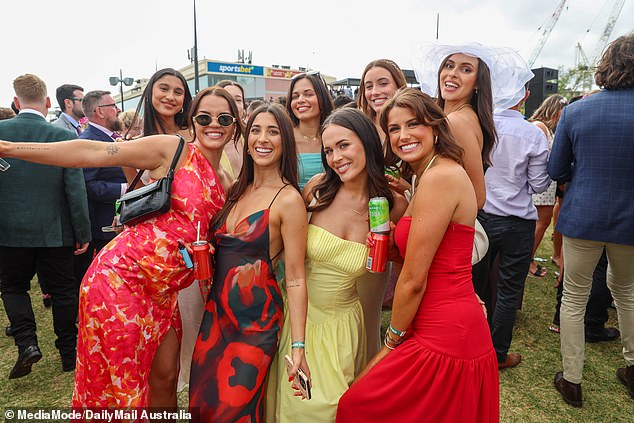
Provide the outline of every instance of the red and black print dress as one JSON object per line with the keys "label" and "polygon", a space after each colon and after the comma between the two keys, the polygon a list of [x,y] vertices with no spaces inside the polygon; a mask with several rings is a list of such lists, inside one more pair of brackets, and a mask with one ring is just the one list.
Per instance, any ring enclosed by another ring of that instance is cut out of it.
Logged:
{"label": "red and black print dress", "polygon": [[256,212],[239,222],[233,233],[227,233],[226,224],[214,233],[216,247],[214,277],[211,292],[207,301],[199,335],[195,347],[192,362],[190,380],[190,409],[195,416],[199,414],[202,422],[259,422],[263,420],[263,393],[264,383],[272,360],[276,352],[283,320],[283,302],[269,252],[269,208]]}

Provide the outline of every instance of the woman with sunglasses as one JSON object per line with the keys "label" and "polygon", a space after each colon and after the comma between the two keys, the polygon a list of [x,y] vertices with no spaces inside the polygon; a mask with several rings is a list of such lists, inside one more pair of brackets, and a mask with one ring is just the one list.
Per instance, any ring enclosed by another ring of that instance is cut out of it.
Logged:
{"label": "woman with sunglasses", "polygon": [[[209,220],[221,209],[225,197],[223,185],[230,184],[228,174],[218,171],[220,158],[226,143],[242,134],[237,108],[231,96],[224,89],[208,88],[199,93],[193,102],[190,123],[194,129],[193,143],[186,143],[177,164],[172,189],[172,206],[168,212],[126,228],[102,249],[90,266],[82,283],[79,302],[79,326],[73,407],[134,408],[148,406],[148,380],[156,351],[171,330],[178,292],[193,283],[193,272],[185,267],[178,250],[178,243],[190,243],[196,240],[199,222],[201,233],[207,233]],[[115,144],[78,140],[48,144],[43,149],[41,144],[0,142],[2,156],[65,167],[95,167],[124,166],[149,170],[153,179],[164,177],[179,144],[179,137],[172,135],[155,135]],[[211,116],[208,126],[199,124],[203,116]],[[225,123],[234,122],[228,126],[218,125],[218,119]]]}
{"label": "woman with sunglasses", "polygon": [[340,399],[337,414],[337,422],[497,422],[499,418],[497,359],[483,308],[475,295],[471,279],[471,259],[477,204],[472,183],[461,164],[463,150],[453,138],[445,115],[429,96],[413,88],[405,88],[385,104],[380,119],[381,126],[388,135],[390,149],[385,160],[392,165],[399,161],[402,174],[414,173],[419,181],[405,214],[398,222],[392,234],[391,257],[404,263],[396,288],[390,324],[386,332],[383,348],[370,362],[352,386]]}
{"label": "woman with sunglasses", "polygon": [[267,400],[267,420],[284,423],[297,421],[316,422],[334,422],[338,400],[367,362],[364,317],[357,289],[360,277],[367,273],[366,264],[368,253],[366,239],[369,231],[368,202],[371,197],[385,196],[390,204],[391,218],[397,220],[404,209],[405,198],[394,199],[383,173],[383,160],[378,134],[372,122],[359,110],[348,108],[334,111],[322,125],[322,158],[326,171],[312,179],[303,190],[310,217],[306,253],[306,271],[308,291],[308,312],[306,328],[306,354],[312,369],[312,400],[303,402],[293,397],[291,387],[286,384],[286,372],[283,358],[290,350],[290,340],[286,328],[282,334],[275,372],[270,376]]}
{"label": "woman with sunglasses", "polygon": [[288,91],[286,107],[289,115],[294,125],[294,132],[299,161],[299,186],[302,190],[307,182],[316,174],[323,172],[321,156],[321,142],[319,129],[321,125],[334,108],[331,96],[319,72],[313,71],[296,75],[292,79]]}
{"label": "woman with sunglasses", "polygon": [[213,285],[205,307],[205,313],[193,355],[190,383],[190,407],[193,413],[200,412],[201,422],[263,422],[263,394],[268,371],[277,350],[284,314],[284,303],[278,282],[285,286],[288,313],[285,328],[290,334],[288,344],[294,365],[288,376],[295,377],[300,366],[305,374],[310,375],[304,353],[304,347],[307,300],[304,265],[307,226],[306,211],[297,184],[297,160],[292,124],[286,112],[280,105],[270,104],[258,108],[250,118],[246,128],[246,142],[243,150],[245,162],[237,181],[228,192],[225,205],[211,222],[212,242],[215,248]]}

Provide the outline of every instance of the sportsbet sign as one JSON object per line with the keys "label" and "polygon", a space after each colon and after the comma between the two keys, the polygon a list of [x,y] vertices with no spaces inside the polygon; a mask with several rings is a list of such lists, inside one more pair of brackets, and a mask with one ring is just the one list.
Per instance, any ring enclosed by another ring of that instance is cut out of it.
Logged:
{"label": "sportsbet sign", "polygon": [[263,76],[264,72],[264,67],[260,66],[256,66],[240,64],[236,64],[219,62],[208,62],[207,64],[208,72],[223,73],[229,74],[252,75]]}

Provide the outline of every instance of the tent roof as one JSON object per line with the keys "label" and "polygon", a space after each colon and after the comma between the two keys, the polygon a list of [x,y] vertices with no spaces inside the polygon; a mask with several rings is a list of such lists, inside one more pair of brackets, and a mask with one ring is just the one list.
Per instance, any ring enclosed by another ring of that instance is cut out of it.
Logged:
{"label": "tent roof", "polygon": [[[331,86],[359,86],[361,81],[360,78],[344,78],[330,83]],[[413,70],[403,69],[403,73],[406,79],[407,84],[411,86],[412,85],[417,85],[419,84],[416,78],[415,72]]]}

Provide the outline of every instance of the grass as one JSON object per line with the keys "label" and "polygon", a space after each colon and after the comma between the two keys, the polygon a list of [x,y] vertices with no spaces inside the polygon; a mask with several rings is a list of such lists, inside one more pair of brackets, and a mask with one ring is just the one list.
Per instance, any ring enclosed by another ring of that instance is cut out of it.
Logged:
{"label": "grass", "polygon": [[[585,364],[583,385],[584,405],[582,409],[577,409],[565,404],[553,386],[553,375],[562,368],[559,347],[559,336],[546,329],[552,320],[555,304],[554,272],[557,268],[550,261],[541,264],[548,268],[548,274],[544,279],[527,278],[523,307],[518,313],[511,351],[521,353],[524,359],[518,367],[500,371],[500,410],[502,422],[631,422],[634,409],[634,402],[629,398],[626,388],[615,378],[615,369],[624,365],[621,342],[586,344]],[[51,312],[43,307],[37,282],[32,282],[32,300],[38,326],[39,345],[44,356],[42,360],[33,366],[33,373],[16,381],[6,379],[16,359],[17,351],[12,338],[4,337],[4,327],[8,322],[3,307],[0,316],[0,375],[4,380],[0,385],[0,408],[21,407],[69,408],[73,385],[73,373],[62,373],[60,358],[54,346]],[[538,251],[538,257],[549,258],[553,252],[548,231]],[[610,320],[607,326],[617,326],[615,311],[610,309]],[[187,406],[187,392],[179,394],[179,405]],[[389,322],[389,312],[384,312],[384,322]]]}

